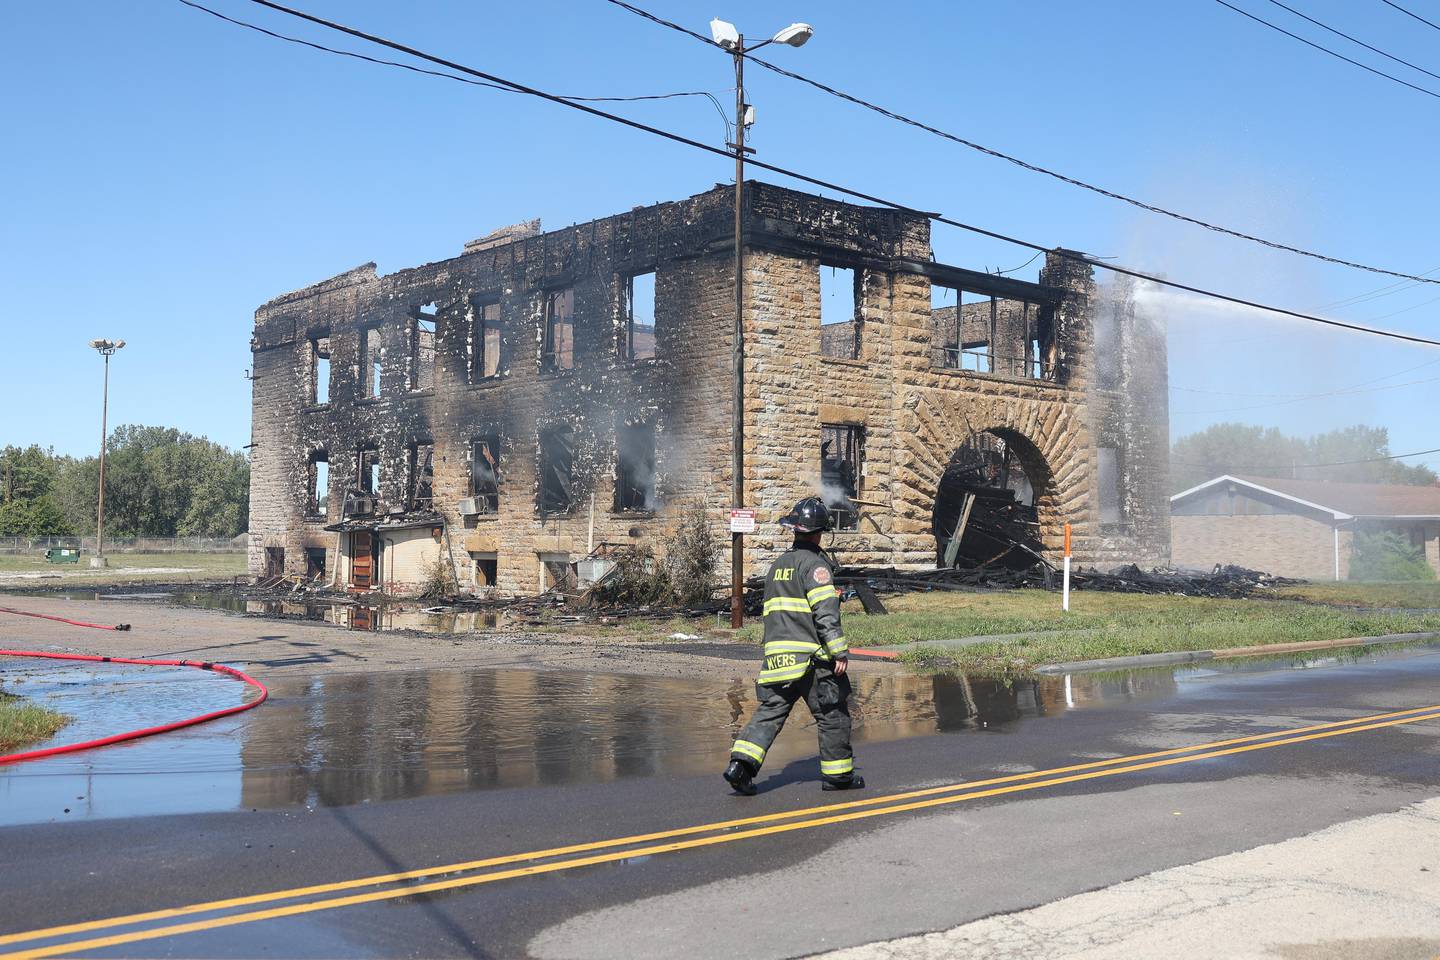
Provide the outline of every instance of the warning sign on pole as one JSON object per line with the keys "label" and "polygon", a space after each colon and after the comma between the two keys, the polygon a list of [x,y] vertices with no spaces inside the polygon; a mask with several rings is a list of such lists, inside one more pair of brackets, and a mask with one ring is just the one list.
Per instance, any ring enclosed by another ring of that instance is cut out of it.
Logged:
{"label": "warning sign on pole", "polygon": [[730,533],[746,534],[753,533],[756,528],[756,511],[749,509],[731,509],[730,514]]}

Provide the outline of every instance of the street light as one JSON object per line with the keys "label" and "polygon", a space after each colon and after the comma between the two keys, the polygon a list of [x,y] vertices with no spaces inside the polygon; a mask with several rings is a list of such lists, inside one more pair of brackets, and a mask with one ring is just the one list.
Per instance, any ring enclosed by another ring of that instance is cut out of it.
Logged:
{"label": "street light", "polygon": [[101,568],[108,565],[103,553],[105,450],[107,434],[108,398],[108,367],[110,356],[126,345],[124,340],[95,339],[89,342],[89,346],[97,350],[104,358],[104,384],[102,394],[102,433],[99,464],[99,491],[97,515],[97,537],[96,552],[90,561],[90,567]]}
{"label": "street light", "polygon": [[[770,39],[747,49],[737,26],[715,18],[710,24],[713,41],[733,57],[736,85],[735,143],[729,145],[734,151],[736,166],[734,201],[735,272],[735,305],[732,359],[733,384],[732,435],[732,491],[733,509],[742,509],[744,504],[744,428],[743,424],[744,386],[743,283],[744,257],[743,232],[743,201],[744,155],[750,149],[745,146],[745,131],[754,120],[753,108],[745,103],[743,69],[746,55],[774,42],[795,47],[803,46],[813,35],[813,28],[808,24],[794,23],[773,35]],[[743,623],[743,534],[732,531],[732,564],[731,617],[732,627],[739,628]]]}

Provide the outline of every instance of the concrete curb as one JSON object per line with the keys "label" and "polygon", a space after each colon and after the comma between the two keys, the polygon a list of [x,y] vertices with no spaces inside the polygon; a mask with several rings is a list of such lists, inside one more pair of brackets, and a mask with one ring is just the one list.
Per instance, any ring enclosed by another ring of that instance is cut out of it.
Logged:
{"label": "concrete curb", "polygon": [[1219,659],[1259,656],[1273,656],[1306,651],[1389,644],[1423,642],[1440,640],[1440,632],[1420,632],[1416,633],[1360,637],[1208,650],[1150,654],[1043,665],[1034,669],[1036,674],[1053,675],[1193,663]]}

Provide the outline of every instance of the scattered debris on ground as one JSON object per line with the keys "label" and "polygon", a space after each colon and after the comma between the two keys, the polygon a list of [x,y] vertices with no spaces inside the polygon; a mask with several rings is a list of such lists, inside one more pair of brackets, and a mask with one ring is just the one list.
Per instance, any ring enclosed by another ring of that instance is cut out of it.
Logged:
{"label": "scattered debris on ground", "polygon": [[[1241,599],[1264,595],[1266,591],[1305,582],[1231,565],[1218,565],[1209,573],[1168,568],[1153,568],[1147,571],[1131,563],[1106,573],[1091,568],[1072,571],[1071,589],[1147,594]],[[889,568],[841,567],[836,572],[836,586],[883,593],[902,593],[938,590],[1014,589],[1023,588],[1054,589],[1059,586],[1059,576],[1046,564],[1038,563],[1024,569],[983,566],[950,568],[927,571],[905,571]]]}

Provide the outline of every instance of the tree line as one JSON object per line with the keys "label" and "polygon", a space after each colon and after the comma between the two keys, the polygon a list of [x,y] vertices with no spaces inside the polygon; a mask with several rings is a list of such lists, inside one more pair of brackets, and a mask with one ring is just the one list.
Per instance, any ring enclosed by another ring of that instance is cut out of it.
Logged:
{"label": "tree line", "polygon": [[[246,454],[172,428],[129,425],[117,428],[106,441],[105,535],[155,537],[192,536],[231,537],[247,531],[250,466]],[[94,535],[99,485],[99,456],[76,458],[34,445],[27,447],[7,446],[0,450],[0,536]]]}
{"label": "tree line", "polygon": [[[1302,437],[1291,436],[1274,429],[1235,423],[1220,423],[1175,440],[1171,452],[1172,485],[1177,493],[1224,474],[1260,477],[1320,480],[1328,482],[1433,485],[1440,481],[1435,472],[1422,464],[1408,465],[1400,461],[1382,459],[1392,456],[1387,428],[1358,425]],[[1334,466],[1307,466],[1326,463]]]}

